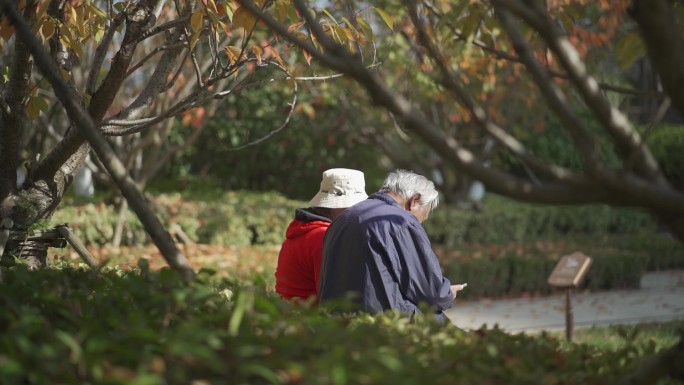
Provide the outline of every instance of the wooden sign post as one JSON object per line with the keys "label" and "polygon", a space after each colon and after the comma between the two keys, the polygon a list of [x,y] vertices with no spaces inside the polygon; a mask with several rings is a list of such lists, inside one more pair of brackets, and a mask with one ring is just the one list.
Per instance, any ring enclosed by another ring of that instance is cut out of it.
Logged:
{"label": "wooden sign post", "polygon": [[571,254],[563,256],[559,261],[548,279],[548,283],[552,286],[562,288],[566,290],[566,336],[568,341],[572,341],[574,323],[571,298],[572,289],[578,286],[586,274],[591,263],[591,258],[580,252],[576,252]]}

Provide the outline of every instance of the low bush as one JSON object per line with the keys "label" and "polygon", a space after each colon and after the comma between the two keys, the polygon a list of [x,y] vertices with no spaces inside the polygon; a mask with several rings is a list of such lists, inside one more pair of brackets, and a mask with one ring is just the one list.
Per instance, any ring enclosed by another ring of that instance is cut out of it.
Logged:
{"label": "low bush", "polygon": [[[641,360],[652,359],[658,350],[654,344],[633,342],[622,348],[605,350],[586,345],[566,345],[561,339],[545,334],[535,336],[507,334],[497,329],[483,329],[466,333],[449,324],[440,325],[430,317],[416,317],[414,322],[393,313],[378,316],[360,315],[330,316],[324,309],[310,308],[282,301],[256,284],[215,281],[204,271],[193,285],[186,285],[170,270],[128,272],[120,270],[89,271],[65,267],[61,271],[48,269],[32,272],[19,268],[4,271],[0,289],[0,383],[5,384],[258,384],[420,384],[443,383],[478,384],[531,384],[612,384],[639,369]],[[665,383],[678,383],[659,372]]]}
{"label": "low bush", "polygon": [[677,188],[684,188],[684,160],[681,155],[681,149],[684,144],[684,132],[682,125],[674,125],[662,124],[645,133],[645,139],[658,163],[670,182]]}

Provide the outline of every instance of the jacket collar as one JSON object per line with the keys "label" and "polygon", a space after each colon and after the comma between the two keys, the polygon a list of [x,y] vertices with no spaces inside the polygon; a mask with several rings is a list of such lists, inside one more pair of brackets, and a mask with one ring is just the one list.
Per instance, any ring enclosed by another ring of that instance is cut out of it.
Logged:
{"label": "jacket collar", "polygon": [[310,222],[319,221],[331,223],[330,219],[324,216],[315,213],[312,208],[303,208],[295,210],[295,220],[302,222]]}
{"label": "jacket collar", "polygon": [[393,198],[388,194],[386,193],[381,192],[377,192],[370,195],[368,199],[376,199],[384,202],[390,205],[394,206],[398,208],[403,209],[403,207]]}

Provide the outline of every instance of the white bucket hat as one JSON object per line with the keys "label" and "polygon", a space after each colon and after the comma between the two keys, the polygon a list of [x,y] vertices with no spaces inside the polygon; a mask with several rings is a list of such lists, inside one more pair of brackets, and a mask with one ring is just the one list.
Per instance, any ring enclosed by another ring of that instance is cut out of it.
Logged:
{"label": "white bucket hat", "polygon": [[365,182],[363,172],[357,170],[341,168],[325,170],[322,175],[322,179],[319,192],[313,197],[309,203],[310,207],[339,208],[347,208],[368,198],[368,196],[365,191]]}

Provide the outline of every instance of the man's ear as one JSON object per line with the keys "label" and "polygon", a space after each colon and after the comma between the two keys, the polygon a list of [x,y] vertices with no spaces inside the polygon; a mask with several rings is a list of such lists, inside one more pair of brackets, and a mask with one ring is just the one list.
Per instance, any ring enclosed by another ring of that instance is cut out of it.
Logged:
{"label": "man's ear", "polygon": [[408,202],[409,210],[410,211],[418,206],[420,206],[420,200],[421,196],[420,194],[416,194],[410,198]]}

